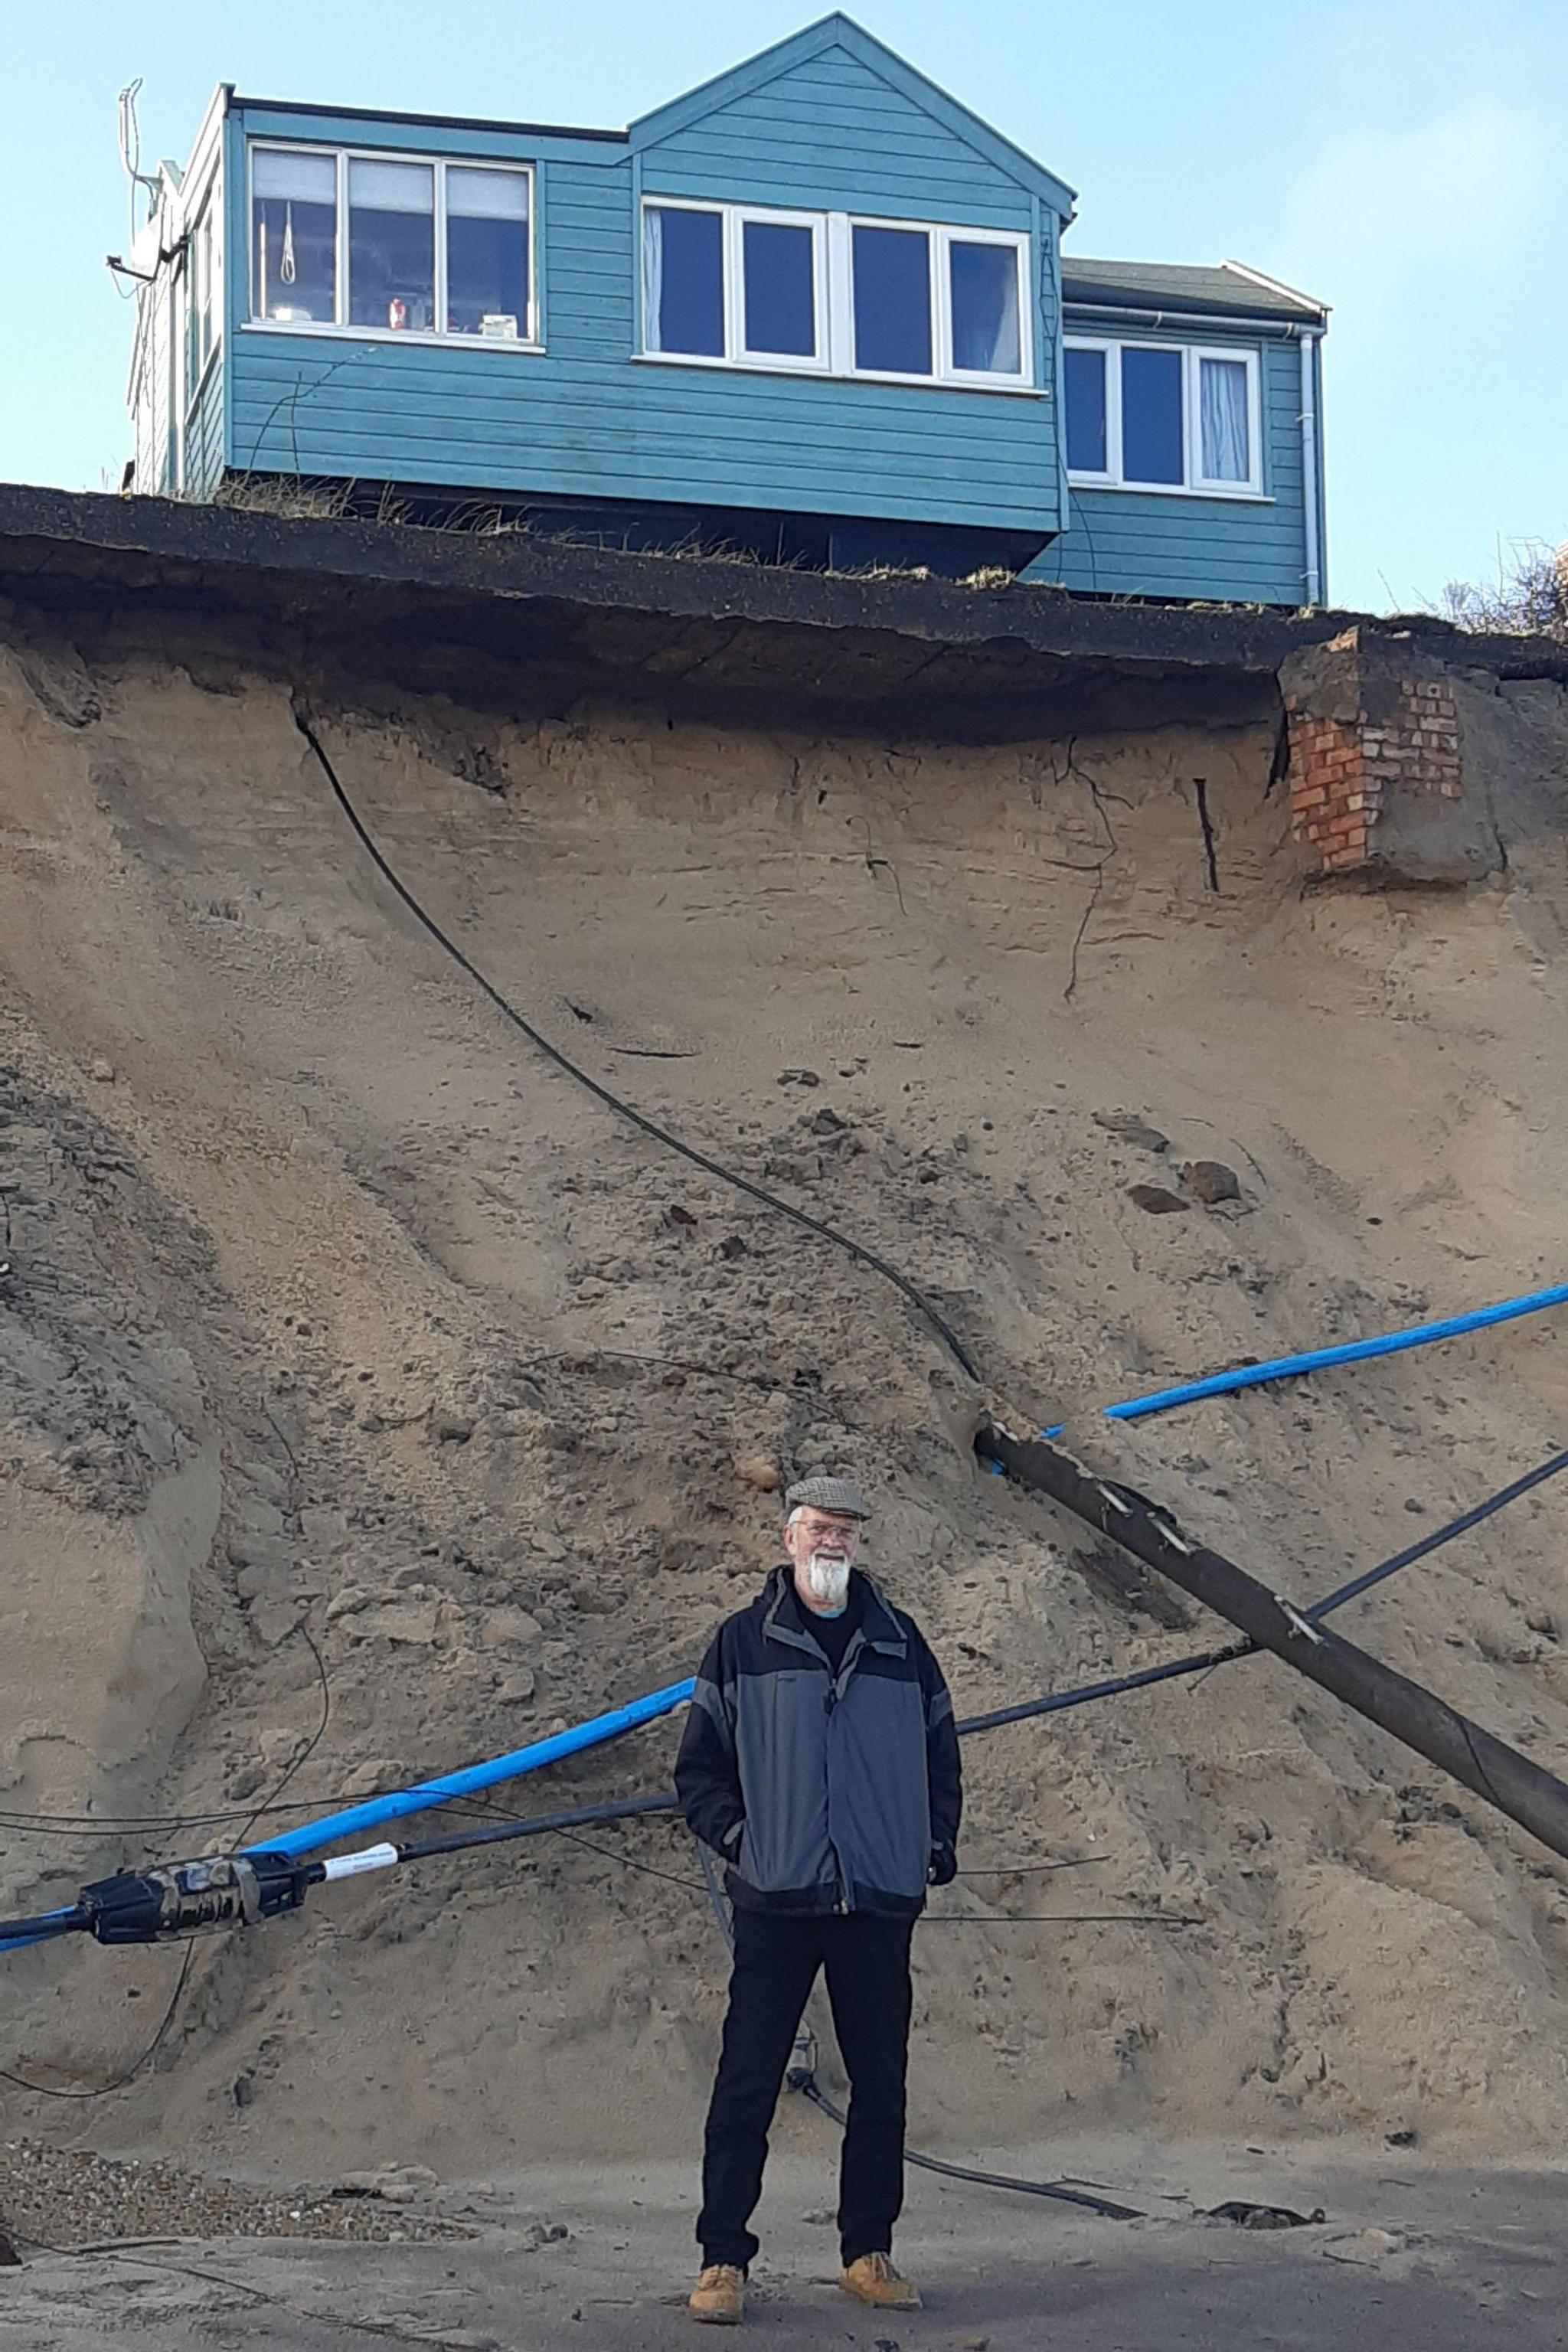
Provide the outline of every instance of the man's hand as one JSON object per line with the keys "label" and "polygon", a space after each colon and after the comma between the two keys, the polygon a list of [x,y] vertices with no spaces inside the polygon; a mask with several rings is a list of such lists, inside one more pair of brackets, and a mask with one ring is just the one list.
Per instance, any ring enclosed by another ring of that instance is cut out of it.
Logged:
{"label": "man's hand", "polygon": [[940,1844],[932,1847],[928,1870],[928,1881],[931,1885],[941,1886],[951,1883],[956,1875],[956,1857],[954,1849],[951,1845]]}

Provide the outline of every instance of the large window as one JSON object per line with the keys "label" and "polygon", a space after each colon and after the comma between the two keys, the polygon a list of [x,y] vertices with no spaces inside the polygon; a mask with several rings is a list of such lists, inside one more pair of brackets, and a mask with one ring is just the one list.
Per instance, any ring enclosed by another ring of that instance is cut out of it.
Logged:
{"label": "large window", "polygon": [[1251,351],[1074,338],[1063,352],[1068,477],[1079,485],[1254,497],[1262,495],[1258,352]]}
{"label": "large window", "polygon": [[1016,390],[1033,388],[1026,277],[1028,239],[1024,236],[857,219],[842,214],[796,214],[652,199],[644,204],[642,237],[643,354],[647,357]]}
{"label": "large window", "polygon": [[258,144],[251,146],[251,318],[271,325],[345,330],[361,334],[454,337],[537,345],[531,247],[531,175],[526,168]]}
{"label": "large window", "polygon": [[824,223],[821,216],[758,211],[741,207],[649,203],[644,208],[642,246],[644,348],[646,354],[764,366],[825,368],[827,348]]}

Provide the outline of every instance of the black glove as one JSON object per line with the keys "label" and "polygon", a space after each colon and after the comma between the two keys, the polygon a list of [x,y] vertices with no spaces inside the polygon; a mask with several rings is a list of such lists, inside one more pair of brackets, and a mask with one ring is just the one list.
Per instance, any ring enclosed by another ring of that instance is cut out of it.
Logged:
{"label": "black glove", "polygon": [[955,1851],[952,1845],[942,1844],[932,1847],[928,1870],[928,1882],[935,1886],[946,1885],[953,1880],[957,1870]]}

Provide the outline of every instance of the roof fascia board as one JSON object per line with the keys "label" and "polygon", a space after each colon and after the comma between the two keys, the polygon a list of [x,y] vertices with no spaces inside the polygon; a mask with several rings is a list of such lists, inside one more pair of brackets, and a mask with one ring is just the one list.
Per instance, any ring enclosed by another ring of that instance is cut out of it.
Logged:
{"label": "roof fascia board", "polygon": [[837,11],[633,122],[628,134],[634,149],[644,149],[679,132],[734,99],[753,92],[797,66],[838,47],[961,139],[1009,178],[1035,193],[1063,218],[1070,218],[1076,204],[1076,192],[846,15]]}
{"label": "roof fascia board", "polygon": [[534,142],[558,142],[563,147],[579,144],[609,145],[623,151],[627,143],[627,132],[591,128],[542,124],[496,119],[446,116],[309,101],[290,101],[235,94],[230,87],[229,110],[249,118],[299,119],[303,121],[361,122],[380,126],[405,127],[413,131],[438,131],[489,135],[504,135]]}
{"label": "roof fascia board", "polygon": [[1328,316],[1331,306],[1254,268],[1229,257],[1222,258],[1221,267],[1295,302],[1304,310],[1312,311],[1325,320]]}

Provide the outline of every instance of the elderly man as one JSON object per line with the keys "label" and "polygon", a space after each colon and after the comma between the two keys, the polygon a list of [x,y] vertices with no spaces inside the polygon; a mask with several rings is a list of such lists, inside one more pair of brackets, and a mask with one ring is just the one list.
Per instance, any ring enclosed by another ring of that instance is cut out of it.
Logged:
{"label": "elderly man", "polygon": [[928,1886],[952,1879],[961,1807],[959,1755],[951,1696],[920,1630],[854,1563],[868,1507],[855,1486],[841,1477],[811,1477],[787,1491],[784,1563],[773,1571],[756,1601],[721,1625],[701,1665],[675,1773],[682,1811],[695,1835],[724,1860],[734,1916],[734,1958],[721,2057],[705,2132],[702,2207],[697,2227],[703,2270],[689,2307],[697,2320],[734,2324],[743,2316],[745,2273],[759,2246],[748,2225],[761,2192],[768,2130],[806,1999],[822,1969],[852,2093],[842,2156],[838,2222],[846,2293],[891,2311],[918,2309],[921,2298],[890,2263],[891,2232],[901,2204],[911,1933]]}

